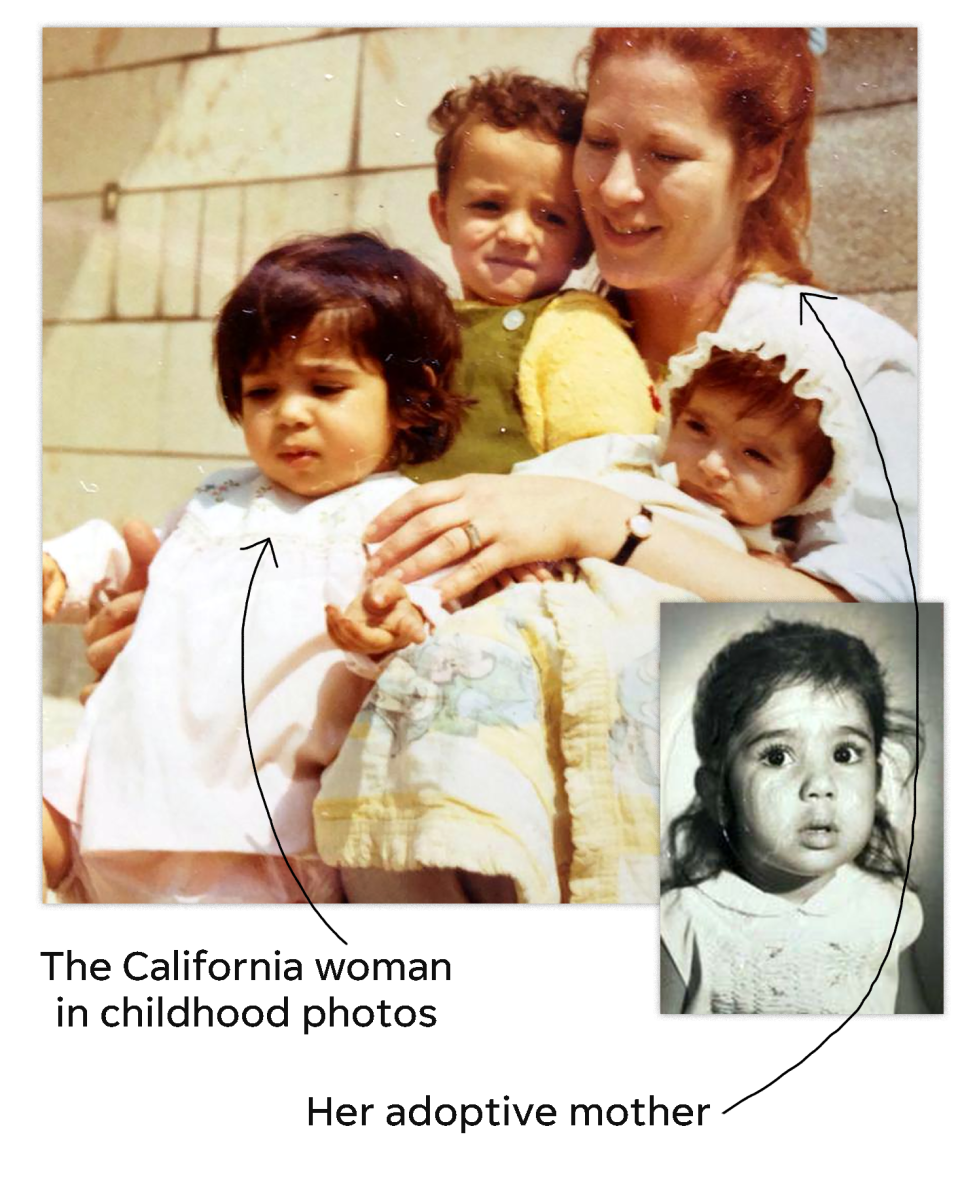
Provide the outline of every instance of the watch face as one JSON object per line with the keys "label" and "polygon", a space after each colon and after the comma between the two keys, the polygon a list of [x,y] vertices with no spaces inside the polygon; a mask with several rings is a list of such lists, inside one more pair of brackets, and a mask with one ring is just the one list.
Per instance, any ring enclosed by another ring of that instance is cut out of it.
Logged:
{"label": "watch face", "polygon": [[631,533],[639,539],[643,540],[649,538],[652,528],[652,521],[648,514],[639,514],[631,518],[629,526]]}

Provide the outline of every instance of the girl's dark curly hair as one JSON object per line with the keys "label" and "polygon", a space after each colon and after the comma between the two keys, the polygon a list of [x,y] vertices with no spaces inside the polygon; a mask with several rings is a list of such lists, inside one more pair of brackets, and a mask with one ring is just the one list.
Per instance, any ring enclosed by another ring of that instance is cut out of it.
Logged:
{"label": "girl's dark curly hair", "polygon": [[457,322],[444,283],[428,268],[404,250],[394,249],[372,233],[348,233],[336,236],[303,236],[273,249],[259,259],[226,300],[218,316],[214,334],[214,351],[221,401],[233,421],[242,418],[242,375],[300,336],[319,314],[333,350],[343,350],[364,368],[374,367],[386,379],[391,415],[396,427],[394,457],[397,465],[430,461],[447,451],[471,401],[451,387],[461,348]]}
{"label": "girl's dark curly hair", "polygon": [[[764,628],[751,632],[729,643],[715,656],[698,682],[693,718],[695,741],[701,769],[717,782],[724,798],[728,790],[729,750],[752,716],[781,688],[804,683],[827,690],[852,692],[861,700],[871,722],[877,754],[886,738],[912,744],[918,727],[911,717],[894,715],[890,707],[883,672],[875,655],[861,639],[840,630],[806,622],[770,621]],[[740,866],[714,810],[699,796],[669,826],[665,849],[667,871],[662,890],[699,884],[726,869],[740,874]],[[905,879],[906,868],[891,821],[878,801],[870,840],[854,861],[860,868],[883,877]],[[914,749],[914,767],[922,749]]]}

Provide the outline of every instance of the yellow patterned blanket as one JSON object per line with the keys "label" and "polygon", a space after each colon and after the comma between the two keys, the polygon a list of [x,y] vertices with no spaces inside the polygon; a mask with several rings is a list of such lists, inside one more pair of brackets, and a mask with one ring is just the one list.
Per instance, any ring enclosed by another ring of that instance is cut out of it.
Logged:
{"label": "yellow patterned blanket", "polygon": [[[575,581],[516,585],[446,619],[428,640],[395,656],[368,697],[336,761],[326,769],[313,813],[320,856],[332,865],[406,871],[425,867],[452,868],[513,878],[521,902],[658,903],[658,646],[660,601],[695,600],[693,595],[600,560],[583,560]],[[564,451],[574,453],[571,469],[609,478],[610,483],[663,510],[685,514],[693,526],[742,550],[745,544],[725,519],[623,458],[630,438],[578,442],[527,465],[547,473],[569,473]]]}

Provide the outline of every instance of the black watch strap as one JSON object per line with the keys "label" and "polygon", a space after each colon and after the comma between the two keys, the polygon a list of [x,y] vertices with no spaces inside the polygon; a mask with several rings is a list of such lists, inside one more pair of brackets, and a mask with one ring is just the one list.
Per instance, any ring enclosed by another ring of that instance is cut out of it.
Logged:
{"label": "black watch strap", "polygon": [[[628,534],[623,544],[612,558],[611,563],[621,566],[626,564],[636,549],[645,539],[649,538],[649,524],[652,520],[652,514],[646,506],[641,506],[636,515],[632,517],[628,523]],[[639,534],[635,524],[641,518],[647,520],[646,534]]]}

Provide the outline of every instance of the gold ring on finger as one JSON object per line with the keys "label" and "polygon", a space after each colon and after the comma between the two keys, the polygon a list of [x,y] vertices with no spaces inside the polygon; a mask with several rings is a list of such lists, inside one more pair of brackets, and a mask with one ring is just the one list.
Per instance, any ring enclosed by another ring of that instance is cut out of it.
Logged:
{"label": "gold ring on finger", "polygon": [[476,527],[472,522],[467,522],[461,526],[467,537],[469,545],[469,551],[473,553],[481,549],[483,545]]}

